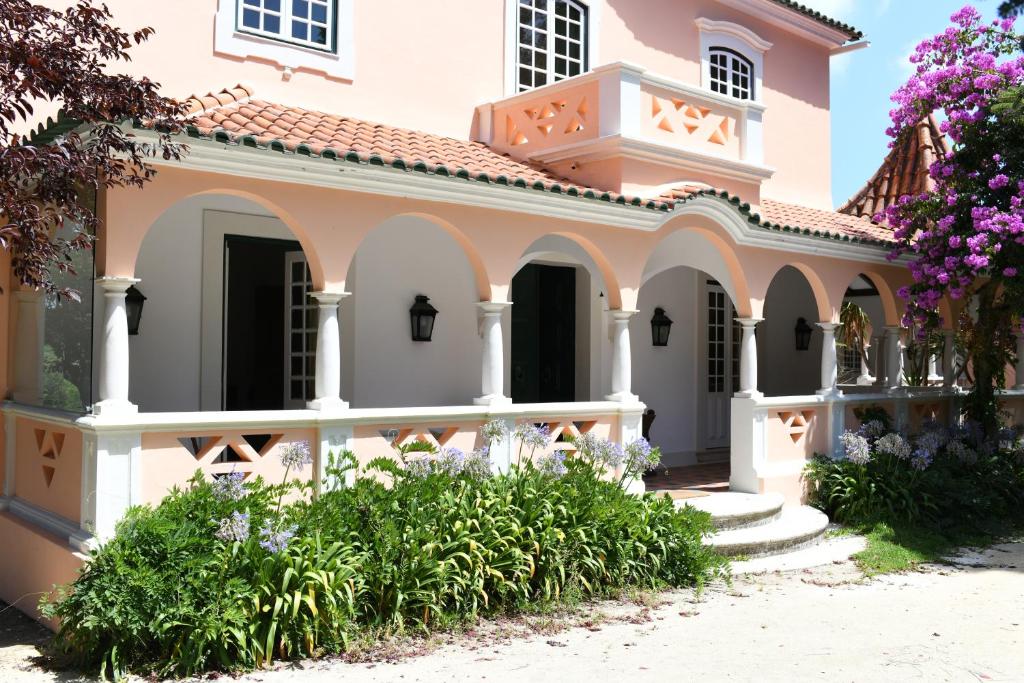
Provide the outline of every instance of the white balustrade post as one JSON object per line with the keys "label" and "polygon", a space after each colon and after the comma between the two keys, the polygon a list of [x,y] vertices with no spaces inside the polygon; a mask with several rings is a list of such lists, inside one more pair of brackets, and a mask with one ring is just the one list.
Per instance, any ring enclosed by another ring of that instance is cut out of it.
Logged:
{"label": "white balustrade post", "polygon": [[477,303],[481,313],[481,333],[483,344],[481,378],[482,396],[474,399],[475,405],[502,405],[511,403],[511,399],[504,394],[504,359],[502,317],[506,309],[513,304],[509,302],[488,302]]}
{"label": "white balustrade post", "polygon": [[607,400],[628,403],[638,402],[639,398],[631,392],[631,352],[629,330],[629,320],[637,311],[611,310],[612,324],[612,364],[611,387],[612,393],[606,397]]}
{"label": "white balustrade post", "polygon": [[308,408],[328,412],[348,409],[348,403],[340,398],[341,378],[341,361],[340,334],[338,318],[338,308],[341,300],[350,294],[343,292],[311,292],[310,296],[318,301],[318,322],[315,371],[315,399],[308,403]]}
{"label": "white balustrade post", "polygon": [[904,348],[902,338],[903,329],[898,326],[886,326],[887,340],[886,385],[887,391],[899,391],[904,387],[903,367],[904,369],[903,356]]}
{"label": "white balustrade post", "polygon": [[841,395],[837,387],[838,373],[838,360],[835,333],[840,324],[829,322],[820,322],[816,324],[823,330],[823,339],[821,361],[821,387],[817,393],[821,395]]}
{"label": "white balustrade post", "polygon": [[1017,341],[1017,361],[1015,367],[1015,380],[1014,389],[1024,390],[1024,333],[1018,332]]}
{"label": "white balustrade post", "polygon": [[943,331],[944,340],[943,363],[943,386],[949,388],[953,387],[956,382],[956,360],[955,337],[955,331],[950,330]]}
{"label": "white balustrade post", "polygon": [[14,294],[17,310],[17,327],[15,331],[12,397],[16,402],[34,405],[40,404],[42,397],[43,375],[44,316],[45,294],[39,290],[18,290]]}
{"label": "white balustrade post", "polygon": [[739,391],[734,396],[742,398],[755,398],[763,395],[758,389],[758,377],[756,331],[756,325],[764,319],[757,318],[737,318],[736,320],[741,326],[742,334],[740,348],[740,370]]}
{"label": "white balustrade post", "polygon": [[869,356],[873,347],[871,343],[867,343],[861,351],[860,356],[860,373],[855,381],[858,386],[871,386],[876,382],[875,378],[871,373],[871,368]]}
{"label": "white balustrade post", "polygon": [[885,336],[884,335],[876,335],[872,338],[874,353],[873,357],[875,372],[875,380],[873,384],[880,387],[884,387],[886,379],[886,353]]}
{"label": "white balustrade post", "polygon": [[96,281],[104,291],[103,325],[101,339],[98,397],[98,402],[93,405],[93,413],[98,415],[129,414],[137,412],[137,407],[129,401],[129,350],[128,327],[125,299],[127,289],[133,285],[139,283],[138,279],[126,277],[102,277]]}
{"label": "white balustrade post", "polygon": [[939,359],[938,354],[929,354],[927,368],[927,383],[932,384],[938,383],[943,380],[943,376],[939,374]]}

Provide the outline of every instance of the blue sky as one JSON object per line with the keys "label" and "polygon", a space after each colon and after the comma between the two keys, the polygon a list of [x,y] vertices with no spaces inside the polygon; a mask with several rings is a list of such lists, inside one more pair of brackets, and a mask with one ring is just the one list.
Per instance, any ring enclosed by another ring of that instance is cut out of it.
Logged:
{"label": "blue sky", "polygon": [[[862,30],[872,47],[832,59],[832,77],[833,201],[838,206],[859,189],[878,167],[887,151],[888,140],[884,132],[888,125],[891,93],[905,81],[911,70],[907,57],[920,40],[938,33],[949,24],[948,17],[965,4],[966,0],[801,0],[804,4],[851,24]],[[989,19],[994,18],[998,0],[976,0],[973,4]]]}

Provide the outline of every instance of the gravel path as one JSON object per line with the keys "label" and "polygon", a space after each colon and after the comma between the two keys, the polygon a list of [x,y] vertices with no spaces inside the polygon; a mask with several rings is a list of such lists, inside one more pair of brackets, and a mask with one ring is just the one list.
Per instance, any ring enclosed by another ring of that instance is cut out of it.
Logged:
{"label": "gravel path", "polygon": [[[762,681],[1024,681],[1024,543],[1008,543],[977,553],[964,553],[953,566],[931,566],[919,572],[863,580],[851,563],[792,573],[737,578],[732,588],[717,585],[698,598],[689,592],[666,593],[646,600],[601,603],[582,613],[560,619],[538,618],[486,623],[466,634],[395,644],[375,654],[375,663],[308,662],[250,674],[240,680],[266,683],[404,681],[561,681],[565,682],[699,680]],[[0,680],[7,682],[68,680],[74,677],[37,668],[39,631],[6,613],[0,616]]]}

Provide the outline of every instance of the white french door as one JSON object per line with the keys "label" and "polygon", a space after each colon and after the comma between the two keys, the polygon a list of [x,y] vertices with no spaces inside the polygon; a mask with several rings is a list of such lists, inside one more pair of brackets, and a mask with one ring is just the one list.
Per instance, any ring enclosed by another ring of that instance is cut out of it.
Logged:
{"label": "white french door", "polygon": [[728,294],[715,280],[706,280],[701,313],[704,342],[702,346],[704,351],[702,380],[703,396],[701,403],[701,450],[705,450],[728,447],[730,440],[731,395],[737,390],[740,335],[733,306]]}
{"label": "white french door", "polygon": [[316,302],[308,296],[312,288],[311,276],[303,251],[290,251],[285,254],[285,295],[284,299],[285,313],[285,355],[284,408],[305,408],[306,402],[314,398],[316,334],[318,324],[317,317],[318,311]]}

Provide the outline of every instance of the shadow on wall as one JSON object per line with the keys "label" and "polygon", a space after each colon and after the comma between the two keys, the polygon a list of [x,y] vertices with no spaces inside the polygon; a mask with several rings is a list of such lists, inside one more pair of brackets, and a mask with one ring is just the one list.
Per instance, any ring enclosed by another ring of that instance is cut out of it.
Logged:
{"label": "shadow on wall", "polygon": [[[803,275],[795,268],[787,266],[777,273],[768,290],[764,308],[764,321],[757,327],[758,351],[758,387],[767,396],[792,396],[813,394],[819,388],[821,367],[822,331],[815,324],[818,320],[816,301],[811,287]],[[796,349],[795,328],[801,316],[813,329],[809,349],[801,351]]]}

